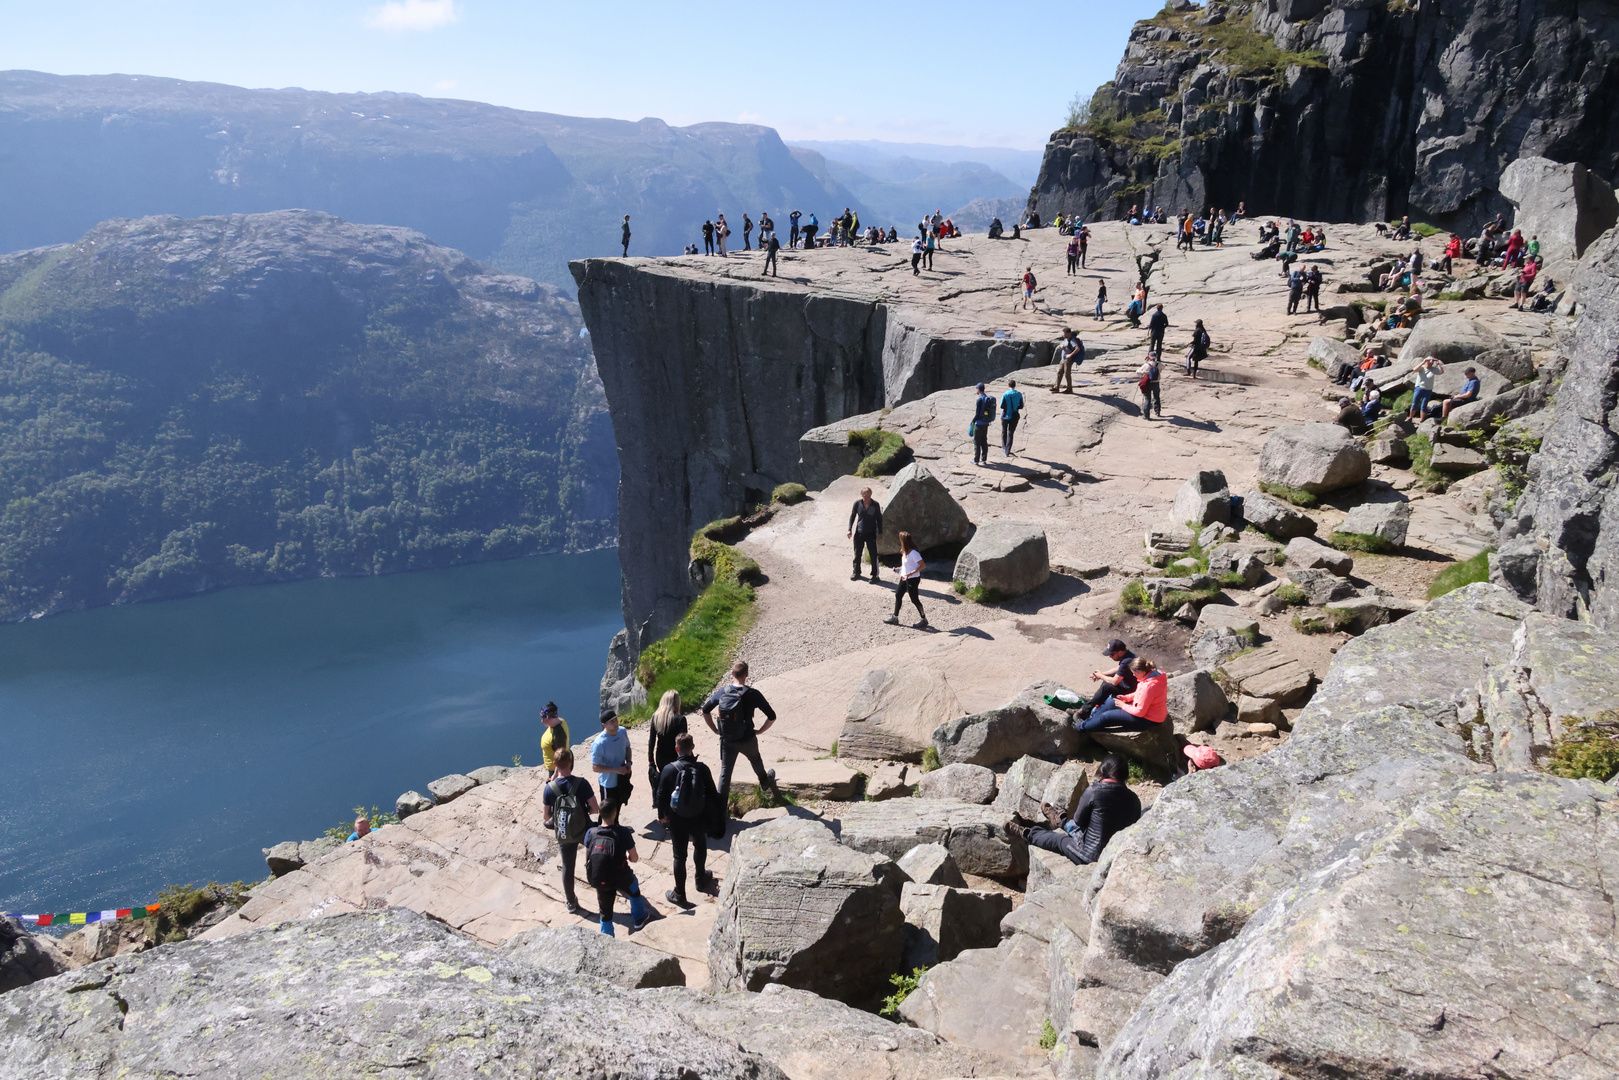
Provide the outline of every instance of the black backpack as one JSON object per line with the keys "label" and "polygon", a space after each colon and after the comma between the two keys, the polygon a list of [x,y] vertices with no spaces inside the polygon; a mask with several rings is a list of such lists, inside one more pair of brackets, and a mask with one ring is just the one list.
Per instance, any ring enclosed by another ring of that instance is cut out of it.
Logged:
{"label": "black backpack", "polygon": [[577,794],[577,786],[563,779],[553,782],[553,789],[556,794],[554,805],[554,826],[560,844],[579,844],[591,826],[587,807]]}
{"label": "black backpack", "polygon": [[701,769],[695,761],[676,762],[676,781],[671,796],[671,810],[682,819],[696,819],[702,817],[706,809],[706,792]]}
{"label": "black backpack", "polygon": [[619,850],[618,840],[612,828],[607,826],[597,826],[589,831],[584,838],[587,850],[585,868],[587,881],[593,888],[616,887],[628,865],[625,853]]}

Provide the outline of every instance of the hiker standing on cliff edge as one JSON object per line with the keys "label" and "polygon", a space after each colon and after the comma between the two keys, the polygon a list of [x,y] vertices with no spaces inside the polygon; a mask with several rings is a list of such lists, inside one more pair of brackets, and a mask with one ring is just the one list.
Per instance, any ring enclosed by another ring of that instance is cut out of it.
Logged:
{"label": "hiker standing on cliff edge", "polygon": [[[736,661],[731,670],[731,682],[714,693],[703,703],[701,710],[706,724],[721,737],[721,771],[718,788],[719,801],[723,806],[727,803],[732,774],[738,754],[745,756],[753,767],[760,788],[768,788],[773,795],[778,795],[774,770],[766,769],[760,754],[757,736],[770,728],[776,721],[776,714],[762,694],[757,689],[747,686],[749,667],[745,661]],[[766,723],[756,730],[754,724],[755,711],[763,711],[767,718]],[[712,714],[717,709],[719,713],[718,725]]]}
{"label": "hiker standing on cliff edge", "polygon": [[621,241],[623,248],[623,257],[627,257],[629,244],[631,238],[630,219],[630,215],[625,215],[623,219]]}

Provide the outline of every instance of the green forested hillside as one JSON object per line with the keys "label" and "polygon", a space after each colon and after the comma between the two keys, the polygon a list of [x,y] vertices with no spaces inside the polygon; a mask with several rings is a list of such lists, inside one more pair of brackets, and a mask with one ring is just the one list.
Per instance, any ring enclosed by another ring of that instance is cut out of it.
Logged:
{"label": "green forested hillside", "polygon": [[611,543],[615,534],[616,458],[602,393],[575,305],[550,286],[493,272],[408,230],[353,225],[320,213],[289,211],[261,215],[103,223],[75,244],[0,256],[0,618],[11,619],[83,606],[177,595],[237,583],[387,572]]}

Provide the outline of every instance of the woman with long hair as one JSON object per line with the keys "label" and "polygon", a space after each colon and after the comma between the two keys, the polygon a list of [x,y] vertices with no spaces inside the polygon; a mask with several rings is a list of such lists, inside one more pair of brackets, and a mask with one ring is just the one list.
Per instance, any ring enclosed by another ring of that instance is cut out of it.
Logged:
{"label": "woman with long hair", "polygon": [[1137,731],[1150,729],[1167,721],[1167,675],[1148,659],[1139,656],[1129,664],[1137,679],[1135,691],[1119,694],[1101,703],[1088,718],[1073,725],[1079,731],[1086,732],[1094,730]]}
{"label": "woman with long hair", "polygon": [[893,615],[884,621],[888,624],[898,624],[900,611],[904,598],[908,594],[919,615],[918,629],[926,629],[929,624],[919,599],[920,578],[926,565],[919,551],[915,549],[911,534],[902,530],[898,537],[901,553],[900,579],[895,598]]}
{"label": "woman with long hair", "polygon": [[689,731],[679,692],[673,689],[664,693],[649,725],[649,738],[647,752],[647,765],[650,785],[655,793],[663,769],[678,757],[675,743],[678,736]]}

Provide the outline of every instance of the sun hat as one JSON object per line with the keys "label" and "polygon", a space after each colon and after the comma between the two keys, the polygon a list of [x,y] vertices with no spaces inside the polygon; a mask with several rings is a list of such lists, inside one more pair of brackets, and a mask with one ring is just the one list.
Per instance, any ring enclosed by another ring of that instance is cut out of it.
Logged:
{"label": "sun hat", "polygon": [[1200,769],[1207,769],[1216,767],[1224,763],[1222,758],[1212,747],[1193,744],[1188,744],[1183,749],[1185,756]]}

